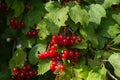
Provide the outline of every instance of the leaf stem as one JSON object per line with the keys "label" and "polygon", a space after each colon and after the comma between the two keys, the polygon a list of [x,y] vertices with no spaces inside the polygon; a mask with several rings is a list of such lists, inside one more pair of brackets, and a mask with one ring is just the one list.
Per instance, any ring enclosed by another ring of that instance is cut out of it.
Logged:
{"label": "leaf stem", "polygon": [[108,47],[113,50],[120,51],[120,49],[111,47]]}
{"label": "leaf stem", "polygon": [[69,27],[68,30],[73,34],[71,35],[75,35],[75,34]]}
{"label": "leaf stem", "polygon": [[101,60],[104,62],[108,62],[108,60]]}
{"label": "leaf stem", "polygon": [[110,71],[107,72],[110,77],[114,80],[118,80],[115,76],[110,73]]}

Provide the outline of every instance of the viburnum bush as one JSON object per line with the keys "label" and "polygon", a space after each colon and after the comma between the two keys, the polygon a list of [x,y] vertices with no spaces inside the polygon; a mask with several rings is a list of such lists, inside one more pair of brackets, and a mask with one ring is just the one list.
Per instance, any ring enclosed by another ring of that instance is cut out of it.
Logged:
{"label": "viburnum bush", "polygon": [[0,80],[120,80],[120,0],[0,0],[0,51],[1,49],[0,56]]}

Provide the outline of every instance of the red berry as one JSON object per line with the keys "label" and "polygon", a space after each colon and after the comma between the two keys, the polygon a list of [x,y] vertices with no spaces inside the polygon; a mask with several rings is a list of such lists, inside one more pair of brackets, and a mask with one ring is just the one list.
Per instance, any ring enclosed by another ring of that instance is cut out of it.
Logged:
{"label": "red berry", "polygon": [[26,5],[25,8],[26,11],[28,11],[32,8],[28,5]]}
{"label": "red berry", "polygon": [[50,66],[50,70],[53,71],[55,70],[55,65],[51,64]]}
{"label": "red berry", "polygon": [[25,66],[27,67],[27,70],[31,70],[31,66],[29,65]]}
{"label": "red berry", "polygon": [[71,39],[69,35],[68,37],[67,35],[66,40],[70,41],[70,39]]}
{"label": "red berry", "polygon": [[68,43],[66,39],[64,39],[63,42],[64,45],[67,46],[67,42]]}
{"label": "red berry", "polygon": [[59,40],[63,40],[64,39],[64,35],[59,35]]}
{"label": "red berry", "polygon": [[73,60],[76,64],[78,61],[78,57],[74,57]]}
{"label": "red berry", "polygon": [[19,76],[24,78],[25,77],[25,73],[21,72],[20,74],[21,75]]}
{"label": "red berry", "polygon": [[70,51],[69,54],[70,57],[73,57],[74,55],[74,51]]}
{"label": "red berry", "polygon": [[28,33],[27,31],[27,36],[30,37],[32,37],[32,32],[30,30]]}
{"label": "red berry", "polygon": [[81,43],[82,42],[82,38],[78,38],[78,42]]}
{"label": "red berry", "polygon": [[49,57],[50,53],[49,55],[49,52],[46,51],[44,54],[45,59],[46,58]]}
{"label": "red berry", "polygon": [[20,72],[19,71],[19,70],[16,66],[14,69],[13,67],[13,72],[16,73]]}
{"label": "red berry", "polygon": [[29,74],[31,77],[34,76],[34,71],[29,71]]}
{"label": "red berry", "polygon": [[16,25],[17,27],[19,23],[18,20],[14,20],[15,27]]}
{"label": "red berry", "polygon": [[37,36],[37,35],[36,31],[33,31],[32,34],[33,37]]}
{"label": "red berry", "polygon": [[50,57],[58,56],[58,53],[52,50],[50,50]]}
{"label": "red berry", "polygon": [[36,71],[34,71],[34,76],[37,76],[38,72]]}
{"label": "red berry", "polygon": [[54,51],[58,49],[57,48],[56,46],[52,46],[52,50]]}
{"label": "red berry", "polygon": [[78,3],[82,2],[80,1],[82,0],[77,0]]}
{"label": "red berry", "polygon": [[61,60],[60,56],[58,56],[56,57],[57,61],[60,61]]}
{"label": "red berry", "polygon": [[62,58],[65,59],[67,59],[67,55],[63,54],[62,53]]}
{"label": "red berry", "polygon": [[56,61],[52,61],[52,65],[57,65],[57,62]]}
{"label": "red berry", "polygon": [[21,27],[25,26],[25,24],[26,23],[22,22],[20,23]]}
{"label": "red berry", "polygon": [[51,41],[50,44],[51,46],[55,44]]}
{"label": "red berry", "polygon": [[78,57],[81,55],[80,52],[75,52],[75,56]]}
{"label": "red berry", "polygon": [[60,67],[61,70],[65,70],[65,65],[63,64],[61,64]]}
{"label": "red berry", "polygon": [[74,45],[75,41],[71,39],[70,44],[70,46]]}
{"label": "red berry", "polygon": [[54,57],[53,56],[52,61],[56,61],[56,58]]}
{"label": "red berry", "polygon": [[64,50],[63,54],[65,54],[66,56],[70,53],[69,52],[68,50]]}
{"label": "red berry", "polygon": [[26,72],[27,71],[27,67],[25,66],[23,66],[22,71]]}
{"label": "red berry", "polygon": [[55,44],[57,44],[58,40],[58,37],[55,35],[53,35],[52,38],[52,42]]}
{"label": "red berry", "polygon": [[16,28],[16,26],[13,19],[12,20],[11,18],[10,23],[11,28]]}
{"label": "red berry", "polygon": [[41,59],[45,58],[44,57],[44,54],[40,54],[42,53],[38,54],[38,58]]}
{"label": "red berry", "polygon": [[76,41],[77,37],[76,36],[72,36],[72,40]]}

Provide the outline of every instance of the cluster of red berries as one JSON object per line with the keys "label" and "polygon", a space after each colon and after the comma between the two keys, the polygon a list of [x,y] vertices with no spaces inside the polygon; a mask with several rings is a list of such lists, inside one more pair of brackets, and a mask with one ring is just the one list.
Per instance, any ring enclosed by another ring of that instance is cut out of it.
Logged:
{"label": "cluster of red berries", "polygon": [[56,46],[52,46],[50,51],[47,51],[42,54],[43,53],[38,54],[38,58],[41,59],[50,58],[52,60],[52,64],[50,66],[50,70],[52,71],[56,70],[60,65],[60,69],[62,70],[66,69],[65,68],[64,64],[60,64],[61,60],[61,58],[57,51],[57,47]]}
{"label": "cluster of red berries", "polygon": [[65,65],[60,63],[61,62],[53,61],[52,62],[51,66],[50,64],[50,69],[51,71],[60,70],[65,70]]}
{"label": "cluster of red berries", "polygon": [[32,31],[28,31],[27,34],[28,37],[36,37],[38,35],[39,29],[36,29]]}
{"label": "cluster of red berries", "polygon": [[64,46],[68,46],[66,47],[70,46],[75,45],[73,44],[77,41],[76,40],[79,42],[82,42],[82,38],[78,38],[75,36],[69,37],[71,36],[64,37],[64,35],[60,35],[56,36],[58,35],[54,35],[53,34],[52,39],[50,43],[50,49],[46,51],[43,53],[39,53],[38,56],[39,59],[44,59],[48,58],[52,60],[52,64],[50,65],[50,69],[51,71],[55,71],[56,69],[63,70],[65,69],[65,65],[62,63],[62,59],[66,60],[70,60],[76,62],[74,63],[78,62],[78,57],[80,57],[80,55],[81,55],[79,51],[69,50],[65,50],[62,52],[63,51],[59,52],[57,51],[59,51],[58,48]]}
{"label": "cluster of red berries", "polygon": [[68,2],[74,1],[77,1],[79,3],[82,1],[80,0],[65,0],[64,3],[65,6]]}
{"label": "cluster of red berries", "polygon": [[80,55],[82,54],[78,51],[70,50],[64,50],[63,55],[62,53],[62,58],[66,60],[73,60],[75,63],[78,62],[78,57],[82,56]]}
{"label": "cluster of red berries", "polygon": [[75,36],[69,37],[71,36],[67,36],[65,37],[64,35],[60,35],[56,36],[58,35],[53,35],[52,37],[52,41],[49,43],[52,45],[56,44],[60,47],[64,46],[69,47],[74,45],[76,41],[76,39],[79,43],[82,42],[82,38],[78,38]]}
{"label": "cluster of red berries", "polygon": [[10,24],[11,28],[15,28],[20,29],[25,26],[25,24],[22,20],[22,22],[19,22],[19,21],[15,19],[11,19],[10,22]]}
{"label": "cluster of red berries", "polygon": [[8,10],[8,8],[6,4],[1,2],[0,5],[0,10],[4,12]]}
{"label": "cluster of red berries", "polygon": [[37,76],[38,72],[36,70],[32,70],[32,67],[29,65],[25,65],[27,66],[23,66],[21,70],[18,68],[17,67],[13,68],[13,71],[15,75],[14,76],[15,80],[17,80],[30,79],[32,77],[33,77]]}

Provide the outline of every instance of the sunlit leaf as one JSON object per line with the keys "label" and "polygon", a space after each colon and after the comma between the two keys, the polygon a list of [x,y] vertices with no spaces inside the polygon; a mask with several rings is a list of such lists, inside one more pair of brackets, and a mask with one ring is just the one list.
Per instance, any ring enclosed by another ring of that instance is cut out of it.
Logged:
{"label": "sunlit leaf", "polygon": [[101,5],[97,4],[91,4],[90,7],[89,13],[90,17],[90,21],[93,22],[98,23],[96,24],[100,24],[101,20],[101,18],[106,16],[106,11],[105,10]]}

